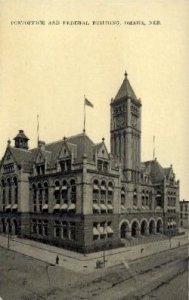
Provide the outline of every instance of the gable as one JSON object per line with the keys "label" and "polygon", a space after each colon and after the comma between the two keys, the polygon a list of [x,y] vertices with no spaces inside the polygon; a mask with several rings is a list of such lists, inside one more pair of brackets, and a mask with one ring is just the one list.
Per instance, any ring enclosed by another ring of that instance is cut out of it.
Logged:
{"label": "gable", "polygon": [[106,147],[104,143],[102,143],[97,152],[97,157],[100,158],[105,159],[109,159],[109,155]]}
{"label": "gable", "polygon": [[64,142],[60,151],[58,158],[60,159],[64,159],[70,157],[71,157],[71,151],[70,151],[66,142]]}
{"label": "gable", "polygon": [[4,156],[1,162],[1,166],[0,169],[1,173],[9,173],[14,171],[15,164],[16,162],[10,149],[11,148],[7,148],[5,152]]}
{"label": "gable", "polygon": [[39,149],[39,151],[36,158],[36,164],[41,164],[45,162],[45,159],[41,151]]}

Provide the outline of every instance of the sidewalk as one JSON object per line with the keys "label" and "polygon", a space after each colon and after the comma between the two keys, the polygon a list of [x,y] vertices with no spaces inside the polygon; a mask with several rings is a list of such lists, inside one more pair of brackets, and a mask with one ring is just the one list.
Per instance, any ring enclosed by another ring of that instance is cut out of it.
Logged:
{"label": "sidewalk", "polygon": [[[96,261],[99,260],[103,261],[103,257],[105,257],[106,267],[111,267],[119,264],[126,260],[126,261],[130,261],[147,256],[152,255],[159,252],[169,250],[169,249],[188,244],[188,235],[173,237],[170,241],[168,238],[163,240],[158,240],[154,242],[151,242],[134,246],[118,248],[119,249],[113,249],[102,252],[103,251],[87,254],[82,254],[64,249],[30,240],[17,238],[18,237],[10,237],[10,245],[9,249],[23,254],[48,263],[55,266],[56,256],[58,255],[59,259],[59,263],[58,265],[67,269],[78,272],[86,273],[98,271],[96,268]],[[0,246],[6,248],[7,248],[8,240],[6,235],[0,235]]]}

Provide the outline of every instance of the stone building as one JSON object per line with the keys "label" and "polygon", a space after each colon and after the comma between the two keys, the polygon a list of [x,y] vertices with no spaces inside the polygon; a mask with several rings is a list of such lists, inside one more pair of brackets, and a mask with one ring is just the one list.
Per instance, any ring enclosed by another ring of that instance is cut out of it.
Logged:
{"label": "stone building", "polygon": [[182,199],[184,200],[180,201],[180,225],[179,223],[180,227],[181,227],[185,229],[189,229],[189,201],[187,200]]}
{"label": "stone building", "polygon": [[29,149],[28,138],[22,129],[14,139],[15,145],[11,147],[11,141],[8,142],[0,167],[0,233],[5,234],[11,234],[37,240],[82,252],[87,252],[122,246],[125,241],[129,242],[135,240],[146,239],[150,236],[173,235],[178,233],[179,194],[179,181],[176,181],[172,166],[164,169],[156,159],[141,163],[141,113],[142,103],[136,96],[125,73],[125,77],[117,94],[110,104],[111,116],[110,134],[111,144],[111,150],[109,154],[104,139],[96,145],[84,132],[49,144],[39,141],[37,148]]}

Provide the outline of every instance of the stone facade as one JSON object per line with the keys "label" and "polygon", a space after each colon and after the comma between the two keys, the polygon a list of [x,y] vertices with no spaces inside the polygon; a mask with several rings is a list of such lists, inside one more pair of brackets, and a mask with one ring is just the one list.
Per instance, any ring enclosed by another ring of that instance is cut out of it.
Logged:
{"label": "stone facade", "polygon": [[189,229],[189,201],[187,200],[182,199],[184,200],[180,201],[180,224],[179,224],[181,228],[188,229]]}
{"label": "stone facade", "polygon": [[16,234],[22,237],[33,239],[82,252],[94,251],[122,246],[125,240],[131,240],[152,235],[162,234],[173,235],[178,233],[179,193],[179,181],[176,181],[172,166],[168,168],[163,168],[156,159],[141,163],[141,111],[142,105],[141,100],[137,98],[126,75],[115,98],[111,100],[110,106],[111,110],[111,123],[110,127],[111,153],[107,150],[104,139],[96,145],[84,132],[80,134],[60,140],[50,144],[40,141],[37,148],[29,149],[28,144],[28,139],[22,129],[15,138],[15,144],[13,148],[9,140],[0,167],[0,232],[4,234]]}

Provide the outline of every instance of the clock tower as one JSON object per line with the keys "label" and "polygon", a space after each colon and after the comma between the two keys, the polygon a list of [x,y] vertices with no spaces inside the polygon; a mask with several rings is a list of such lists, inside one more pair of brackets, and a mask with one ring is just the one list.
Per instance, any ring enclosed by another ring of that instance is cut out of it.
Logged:
{"label": "clock tower", "polygon": [[111,130],[110,128],[111,140],[110,142],[111,146],[111,154],[119,159],[122,165],[123,170],[125,175],[128,182],[138,182],[139,178],[140,171],[141,153],[141,101],[136,96],[133,90],[127,77],[127,73],[125,71],[125,77],[121,86],[115,98],[111,100]]}

